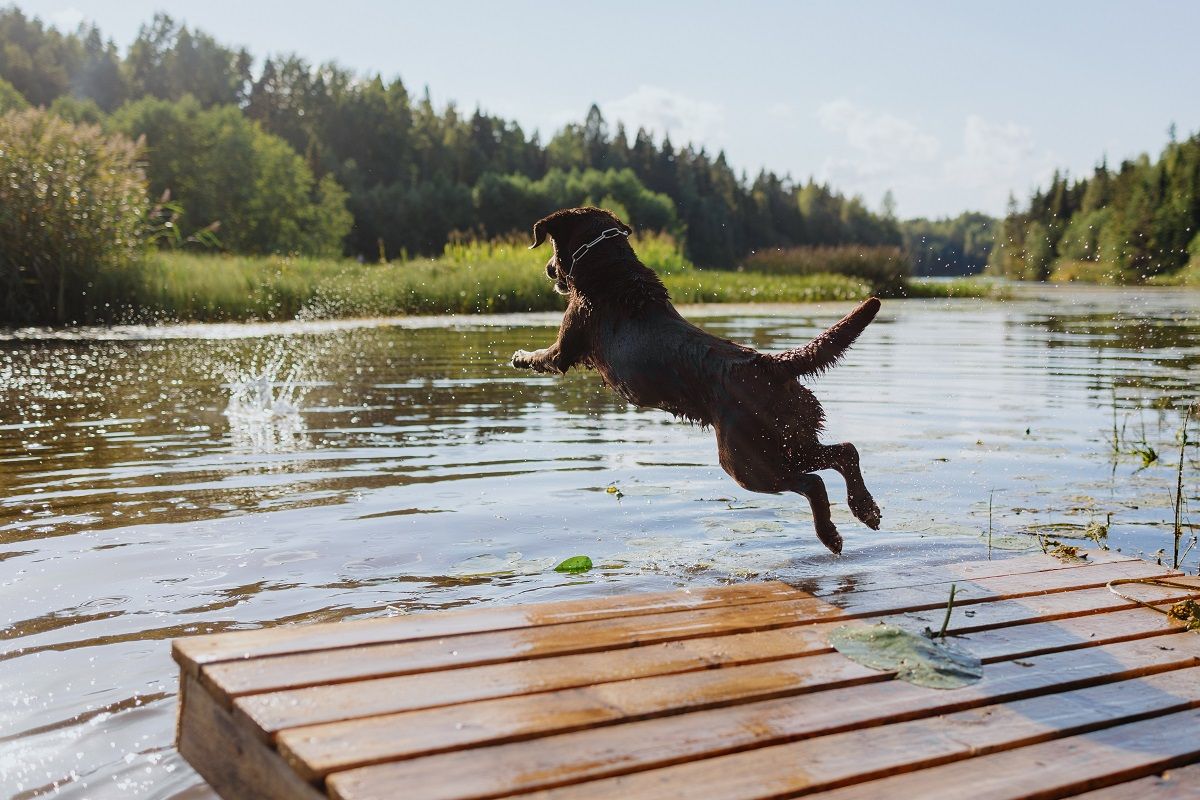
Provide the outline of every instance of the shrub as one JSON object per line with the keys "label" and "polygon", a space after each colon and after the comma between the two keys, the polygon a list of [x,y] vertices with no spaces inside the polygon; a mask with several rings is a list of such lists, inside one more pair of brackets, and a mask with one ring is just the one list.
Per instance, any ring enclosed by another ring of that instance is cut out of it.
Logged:
{"label": "shrub", "polygon": [[29,103],[12,84],[0,77],[0,113],[4,113],[12,110],[21,110],[29,107]]}
{"label": "shrub", "polygon": [[0,118],[0,211],[0,323],[21,324],[40,322],[66,323],[93,319],[89,292],[103,283],[119,282],[125,269],[138,254],[140,230],[146,209],[146,182],[138,165],[139,151],[132,141],[121,135],[107,135],[94,125],[74,125],[42,110],[11,111]]}
{"label": "shrub", "polygon": [[910,273],[910,261],[901,248],[884,246],[870,247],[848,245],[823,247],[801,247],[765,250],[751,255],[743,261],[743,270],[773,274],[808,275],[828,273],[855,278],[863,282],[874,292],[894,295],[903,288]]}

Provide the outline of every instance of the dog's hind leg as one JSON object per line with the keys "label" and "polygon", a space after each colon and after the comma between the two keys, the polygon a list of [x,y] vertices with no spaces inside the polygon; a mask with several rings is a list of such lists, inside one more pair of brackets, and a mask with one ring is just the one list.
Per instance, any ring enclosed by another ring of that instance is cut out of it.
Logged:
{"label": "dog's hind leg", "polygon": [[831,518],[829,500],[824,482],[818,475],[807,473],[799,476],[791,488],[808,499],[812,510],[815,530],[822,543],[835,554],[841,553],[843,541]]}
{"label": "dog's hind leg", "polygon": [[857,518],[873,530],[878,530],[881,522],[881,513],[879,508],[865,484],[860,468],[858,451],[852,443],[845,442],[837,445],[822,445],[820,449],[820,463],[815,469],[832,468],[839,472],[845,480],[847,487],[847,501],[851,511]]}

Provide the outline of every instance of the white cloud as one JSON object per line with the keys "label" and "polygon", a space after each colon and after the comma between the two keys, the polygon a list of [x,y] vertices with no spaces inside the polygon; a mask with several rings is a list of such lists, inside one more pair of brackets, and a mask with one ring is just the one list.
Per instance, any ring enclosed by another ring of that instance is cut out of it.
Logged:
{"label": "white cloud", "polygon": [[861,195],[872,205],[890,188],[896,195],[903,215],[931,215],[950,207],[982,210],[996,214],[1002,213],[1010,191],[1022,199],[1031,187],[1047,182],[1057,160],[1053,153],[1039,149],[1032,129],[1011,121],[995,122],[974,114],[965,117],[957,145],[951,137],[944,141],[910,120],[840,99],[822,104],[815,114],[823,129],[839,136],[844,144],[826,158],[817,176],[842,192]]}
{"label": "white cloud", "polygon": [[84,13],[75,7],[68,7],[52,13],[47,16],[52,25],[65,32],[73,32],[85,18]]}
{"label": "white cloud", "polygon": [[845,99],[839,99],[822,105],[816,112],[818,120],[826,130],[844,135],[848,144],[859,151],[863,160],[893,164],[900,162],[927,162],[935,158],[941,146],[937,138],[920,130],[915,124],[891,114],[861,107]]}
{"label": "white cloud", "polygon": [[641,85],[633,92],[621,98],[601,104],[602,110],[611,127],[615,128],[617,121],[623,122],[631,137],[639,127],[647,129],[658,137],[669,135],[676,146],[690,142],[715,148],[724,137],[724,111],[719,105],[699,100],[657,86]]}

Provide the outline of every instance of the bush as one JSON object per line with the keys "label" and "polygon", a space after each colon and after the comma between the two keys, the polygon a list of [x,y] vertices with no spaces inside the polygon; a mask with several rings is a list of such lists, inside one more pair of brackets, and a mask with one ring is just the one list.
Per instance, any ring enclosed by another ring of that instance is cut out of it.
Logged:
{"label": "bush", "polygon": [[46,112],[32,109],[8,112],[0,118],[0,204],[0,324],[24,324],[39,322],[63,323],[92,320],[89,292],[103,283],[119,282],[126,267],[138,255],[142,222],[147,209],[145,177],[138,165],[139,149],[125,136],[105,134],[93,125],[74,125]]}
{"label": "bush", "polygon": [[824,247],[802,247],[766,250],[753,254],[743,261],[743,270],[773,274],[804,275],[830,273],[859,279],[875,293],[896,294],[903,288],[910,273],[910,261],[901,248],[893,247],[865,247],[848,245]]}
{"label": "bush", "polygon": [[12,84],[0,77],[0,113],[4,113],[12,110],[21,110],[29,107],[29,103]]}
{"label": "bush", "polygon": [[307,163],[281,138],[265,132],[233,105],[204,109],[190,96],[178,101],[145,99],[121,108],[112,116],[113,127],[132,137],[145,136],[148,153],[148,173],[151,195],[158,198],[165,191],[184,208],[188,227],[197,228],[219,221],[221,246],[238,253],[297,253],[319,255],[338,254],[352,221],[346,209],[346,194],[332,178],[316,183]]}

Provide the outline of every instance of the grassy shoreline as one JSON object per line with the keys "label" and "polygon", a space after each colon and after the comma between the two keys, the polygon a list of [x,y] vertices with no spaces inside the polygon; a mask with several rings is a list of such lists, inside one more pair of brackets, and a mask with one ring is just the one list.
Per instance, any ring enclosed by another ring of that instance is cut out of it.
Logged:
{"label": "grassy shoreline", "polygon": [[[440,258],[381,263],[287,256],[242,256],[157,250],[92,289],[94,307],[103,310],[92,323],[203,322],[306,320],[446,314],[500,313],[562,310],[563,301],[544,274],[545,252],[530,252],[521,241],[449,244]],[[641,258],[661,276],[675,303],[815,302],[860,300],[880,290],[861,277],[823,272],[795,274],[697,269],[688,262],[669,237],[651,237],[634,242]],[[969,280],[931,283],[910,280],[888,294],[900,297],[955,297],[996,295],[996,287],[984,281]]]}

